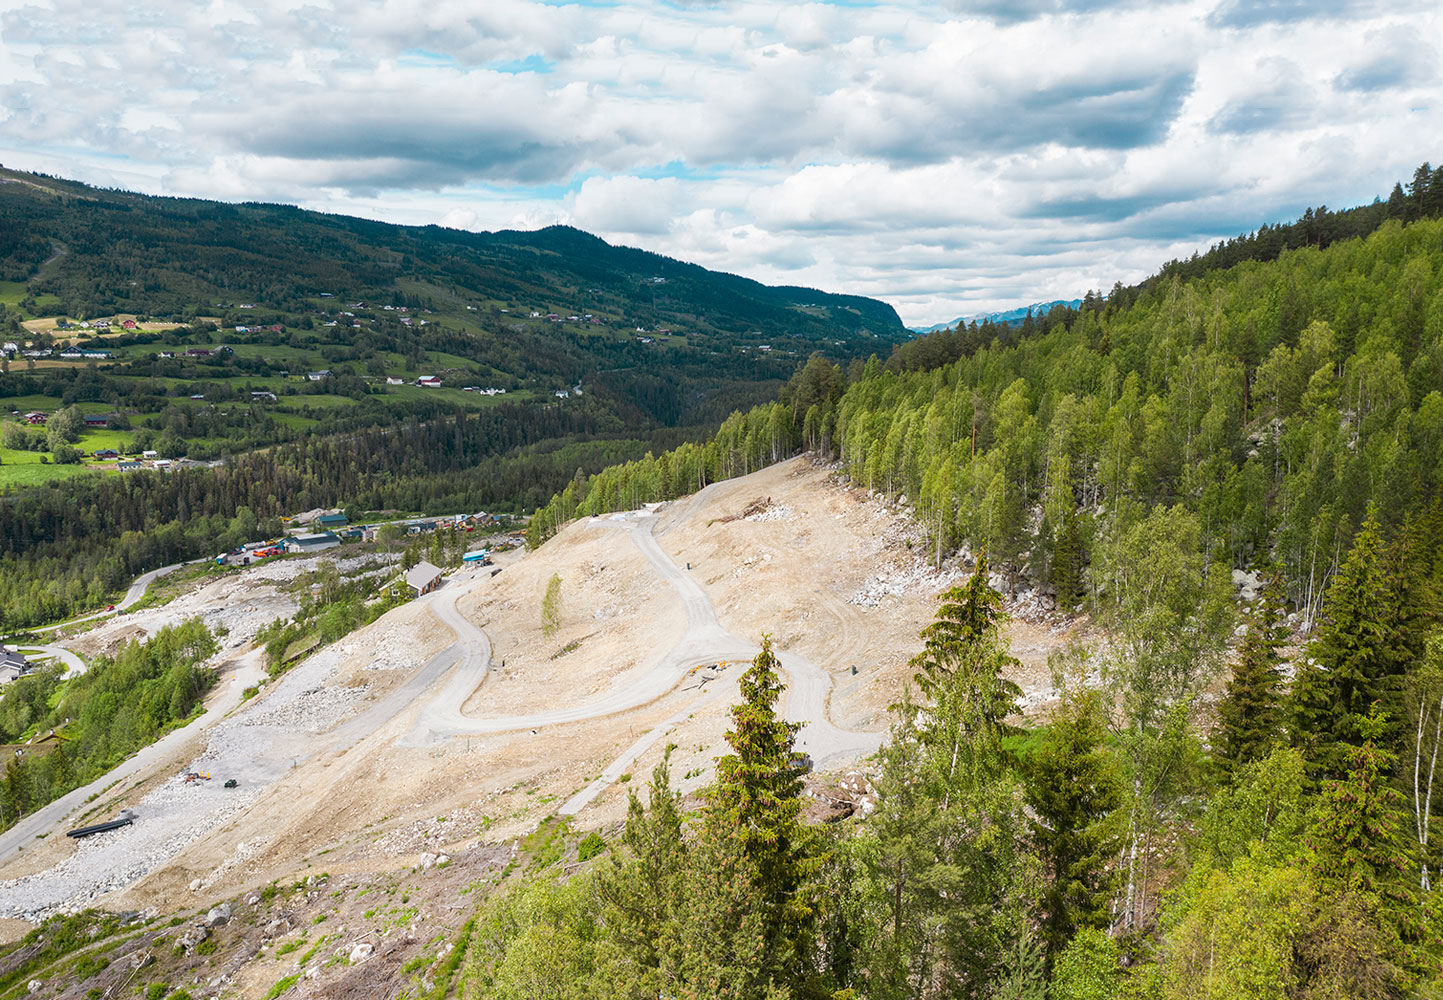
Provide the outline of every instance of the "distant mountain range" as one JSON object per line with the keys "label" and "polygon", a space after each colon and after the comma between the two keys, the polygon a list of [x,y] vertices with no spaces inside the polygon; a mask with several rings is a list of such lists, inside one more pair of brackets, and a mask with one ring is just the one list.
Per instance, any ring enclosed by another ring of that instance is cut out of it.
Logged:
{"label": "distant mountain range", "polygon": [[923,334],[952,329],[961,324],[966,324],[987,322],[1011,324],[1020,323],[1030,310],[1034,317],[1043,315],[1055,306],[1060,305],[1072,308],[1078,307],[1083,301],[1079,298],[1070,300],[1055,300],[1035,303],[1007,310],[960,317],[951,321],[924,327],[910,328],[916,333]]}

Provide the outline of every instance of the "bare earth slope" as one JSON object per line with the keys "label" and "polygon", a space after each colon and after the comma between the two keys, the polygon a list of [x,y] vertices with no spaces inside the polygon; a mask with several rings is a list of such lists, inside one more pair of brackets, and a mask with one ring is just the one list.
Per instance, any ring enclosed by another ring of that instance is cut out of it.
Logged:
{"label": "bare earth slope", "polygon": [[[558,811],[583,827],[602,827],[624,818],[627,778],[647,774],[668,742],[674,743],[673,773],[687,793],[711,780],[740,673],[764,632],[773,634],[789,684],[786,714],[807,724],[799,741],[822,770],[847,766],[878,746],[938,592],[963,576],[959,566],[930,570],[906,514],[838,483],[830,471],[799,458],[652,510],[573,523],[539,550],[481,570],[458,572],[439,589],[307,659],[214,725],[175,745],[16,854],[0,855],[0,917],[29,918],[84,905],[175,912],[319,869],[358,876],[407,868],[427,852],[457,855],[521,836]],[[1012,636],[1034,701],[1046,696],[1046,653],[1066,639],[1062,631],[1018,622]],[[207,587],[206,606],[238,602],[249,630],[262,608],[288,613],[243,576]],[[58,834],[83,815],[108,817],[123,807],[137,811],[134,825],[77,844]],[[140,618],[125,615],[75,643],[98,650],[146,629]],[[549,637],[542,630],[541,599],[553,574],[560,578],[560,628]],[[206,769],[215,779],[205,788],[185,785],[180,774]],[[229,776],[239,779],[237,790],[216,787]]]}

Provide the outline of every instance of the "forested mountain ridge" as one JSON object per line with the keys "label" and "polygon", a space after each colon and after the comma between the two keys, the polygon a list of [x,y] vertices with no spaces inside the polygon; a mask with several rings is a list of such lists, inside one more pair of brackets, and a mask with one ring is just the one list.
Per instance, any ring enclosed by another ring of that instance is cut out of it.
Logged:
{"label": "forested mountain ridge", "polygon": [[[533,507],[577,474],[710,434],[728,413],[771,398],[800,361],[815,350],[842,361],[884,350],[910,336],[891,307],[875,300],[757,282],[607,242],[565,226],[530,232],[472,233],[436,227],[406,227],[280,206],[150,197],[0,168],[0,331],[13,346],[0,356],[0,615],[10,627],[35,624],[101,603],[136,573],[278,525],[273,517],[322,504],[440,512]],[[115,471],[117,454],[138,459],[149,449],[158,460],[222,460],[226,470],[187,469],[172,482],[93,480],[83,470]]]}
{"label": "forested mountain ridge", "polygon": [[470,232],[433,226],[402,226],[272,204],[233,204],[104,190],[42,176],[0,169],[0,280],[25,281],[40,276],[31,294],[54,297],[41,313],[100,316],[123,311],[186,320],[223,311],[225,319],[254,317],[233,312],[240,305],[289,314],[305,313],[317,295],[400,304],[424,299],[511,300],[528,304],[612,312],[623,326],[676,324],[738,334],[759,326],[769,335],[907,335],[893,308],[876,300],[792,287],[772,287],[637,249],[618,247],[568,226],[554,226],[534,232]]}

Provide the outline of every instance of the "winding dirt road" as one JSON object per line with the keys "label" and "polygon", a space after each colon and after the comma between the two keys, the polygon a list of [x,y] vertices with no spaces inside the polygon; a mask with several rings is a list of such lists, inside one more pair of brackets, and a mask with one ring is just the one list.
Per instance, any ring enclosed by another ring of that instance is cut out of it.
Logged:
{"label": "winding dirt road", "polygon": [[[681,640],[637,678],[599,698],[571,706],[516,716],[476,718],[463,714],[460,708],[483,681],[490,666],[492,648],[484,632],[462,616],[455,607],[458,590],[435,602],[432,611],[457,635],[457,642],[432,661],[460,658],[457,668],[444,687],[419,710],[414,728],[397,742],[404,746],[431,746],[453,736],[491,734],[599,718],[647,705],[672,690],[700,665],[754,658],[760,647],[724,629],[708,596],[659,546],[653,534],[658,519],[652,514],[627,514],[595,519],[595,523],[624,530],[656,571],[682,598],[687,627]],[[885,734],[844,730],[828,721],[827,705],[833,681],[827,671],[797,654],[778,652],[779,661],[789,680],[784,714],[788,720],[802,723],[796,746],[819,766],[870,754],[879,748]],[[734,678],[717,685],[671,719],[646,734],[599,778],[565,805],[562,811],[574,813],[587,803],[635,758],[699,705],[736,689]]]}

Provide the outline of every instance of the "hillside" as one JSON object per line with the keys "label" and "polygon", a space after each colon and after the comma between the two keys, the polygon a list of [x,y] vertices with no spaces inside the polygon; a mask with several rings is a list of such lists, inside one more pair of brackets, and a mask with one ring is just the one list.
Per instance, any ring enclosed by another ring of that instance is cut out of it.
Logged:
{"label": "hillside", "polygon": [[[606,242],[573,229],[488,233],[391,225],[273,205],[235,205],[97,189],[51,177],[0,170],[0,330],[13,349],[0,352],[0,543],[0,628],[32,625],[104,604],[137,572],[280,531],[278,517],[323,504],[434,513],[532,508],[576,475],[709,435],[729,413],[771,398],[800,362],[816,351],[841,362],[883,352],[910,336],[890,306],[873,300],[755,282]],[[133,477],[126,487],[85,473],[120,471]]]}

